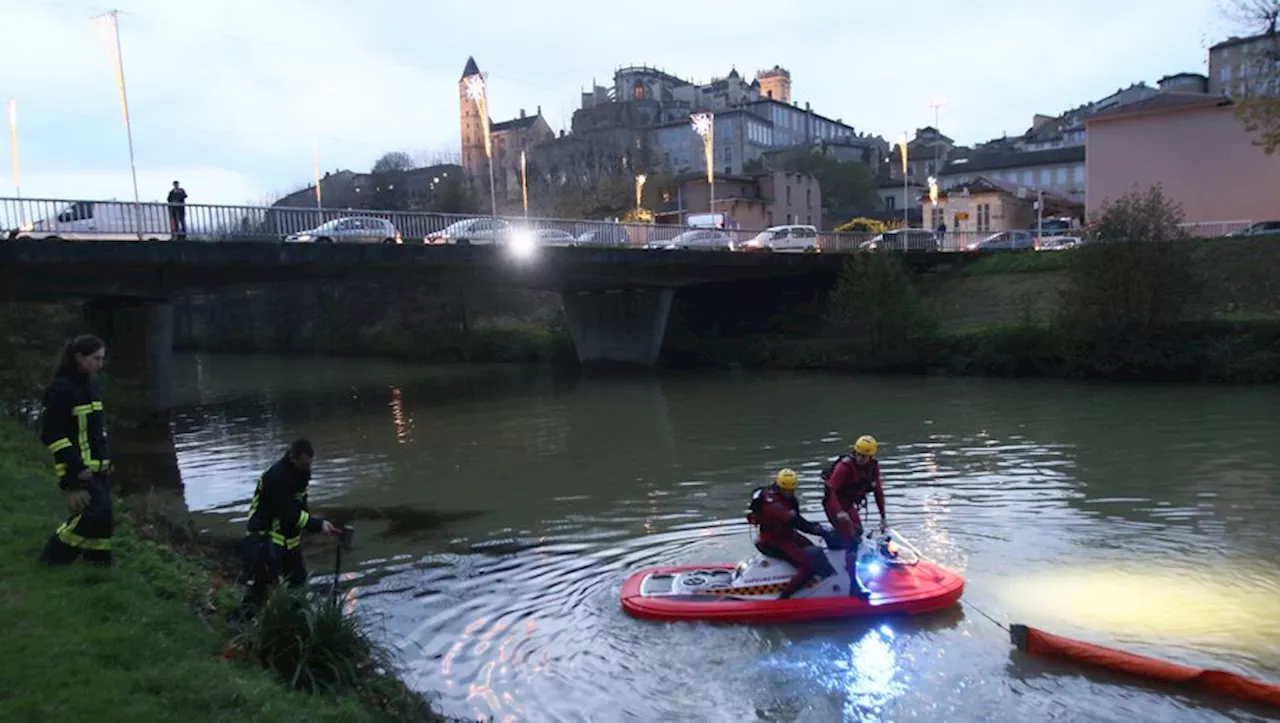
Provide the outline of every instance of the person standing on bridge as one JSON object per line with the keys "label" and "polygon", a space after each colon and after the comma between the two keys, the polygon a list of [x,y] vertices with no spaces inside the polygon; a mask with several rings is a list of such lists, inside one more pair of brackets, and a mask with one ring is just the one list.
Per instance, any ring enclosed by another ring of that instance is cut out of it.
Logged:
{"label": "person standing on bridge", "polygon": [[106,344],[96,336],[85,334],[75,338],[64,347],[51,382],[45,389],[41,425],[41,440],[52,454],[59,487],[66,494],[69,516],[48,539],[40,558],[43,563],[54,565],[71,564],[82,554],[87,562],[107,566],[112,565],[112,498],[108,477],[112,468],[108,449],[104,409],[95,376],[105,365]]}
{"label": "person standing on bridge", "polygon": [[292,587],[306,583],[307,571],[300,547],[303,531],[336,536],[342,534],[342,528],[309,511],[308,490],[314,456],[314,447],[307,439],[299,439],[292,443],[284,455],[260,476],[250,504],[246,535],[241,544],[242,570],[239,582],[248,588],[245,599],[232,617],[242,619],[252,616],[266,600],[273,586],[282,575]]}
{"label": "person standing on bridge", "polygon": [[185,202],[187,198],[187,193],[180,185],[179,181],[175,180],[172,189],[169,193],[167,199],[171,224],[171,232],[176,240],[185,240],[187,231],[185,216]]}

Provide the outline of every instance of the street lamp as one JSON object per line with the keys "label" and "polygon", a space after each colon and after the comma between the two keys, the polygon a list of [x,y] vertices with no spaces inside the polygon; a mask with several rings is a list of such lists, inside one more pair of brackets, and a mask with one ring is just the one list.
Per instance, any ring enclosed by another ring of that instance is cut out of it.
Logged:
{"label": "street lamp", "polygon": [[527,220],[528,217],[528,204],[527,181],[526,158],[526,153],[523,149],[521,152],[521,180],[524,215]]}
{"label": "street lamp", "polygon": [[714,114],[710,112],[703,112],[690,115],[692,126],[696,133],[701,136],[703,141],[705,161],[709,191],[709,203],[710,211],[714,213],[715,196],[714,191]]}
{"label": "street lamp", "polygon": [[637,212],[641,207],[642,189],[647,178],[645,174],[638,174],[635,179],[636,183],[635,188],[636,206]]}
{"label": "street lamp", "polygon": [[481,118],[485,153],[488,161],[489,182],[491,197],[491,215],[496,218],[496,195],[492,157],[492,150],[489,113],[487,106],[487,96],[484,78],[481,74],[470,75],[466,80],[466,96],[475,103]]}

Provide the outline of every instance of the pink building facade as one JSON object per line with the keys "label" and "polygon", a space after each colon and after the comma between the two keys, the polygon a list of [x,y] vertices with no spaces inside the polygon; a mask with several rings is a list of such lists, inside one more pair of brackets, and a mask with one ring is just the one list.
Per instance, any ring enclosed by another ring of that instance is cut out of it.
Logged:
{"label": "pink building facade", "polygon": [[1103,204],[1135,189],[1142,190],[1161,183],[1165,196],[1181,204],[1187,223],[1201,223],[1280,219],[1280,153],[1269,156],[1251,142],[1255,136],[1247,132],[1234,115],[1232,106],[1223,97],[1196,93],[1169,92],[1095,116],[1087,121],[1087,145],[1086,214],[1089,219],[1095,218]]}

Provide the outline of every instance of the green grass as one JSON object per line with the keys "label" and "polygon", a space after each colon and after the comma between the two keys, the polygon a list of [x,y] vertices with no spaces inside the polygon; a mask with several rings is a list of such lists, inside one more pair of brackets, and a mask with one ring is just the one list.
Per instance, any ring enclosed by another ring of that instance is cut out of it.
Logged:
{"label": "green grass", "polygon": [[98,569],[79,564],[64,568],[45,568],[35,559],[47,536],[63,518],[63,500],[33,432],[7,420],[0,420],[0,592],[4,653],[0,658],[0,719],[26,722],[87,720],[104,721],[284,721],[372,721],[396,719],[362,704],[352,695],[315,695],[293,691],[260,665],[223,660],[224,636],[215,617],[206,618],[196,613],[213,587],[209,571],[201,564],[159,544],[139,538],[126,518],[117,512],[116,563],[112,569]]}
{"label": "green grass", "polygon": [[1000,274],[1034,273],[1060,271],[1065,269],[1069,260],[1069,251],[1018,251],[1016,252],[1002,252],[986,254],[977,260],[960,266],[959,273],[966,276]]}

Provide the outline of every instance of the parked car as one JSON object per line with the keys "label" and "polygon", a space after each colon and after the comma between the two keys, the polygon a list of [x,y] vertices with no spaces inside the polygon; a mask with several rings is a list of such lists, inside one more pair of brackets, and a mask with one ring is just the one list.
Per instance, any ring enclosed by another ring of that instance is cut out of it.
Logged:
{"label": "parked car", "polygon": [[1280,236],[1280,221],[1273,220],[1256,223],[1246,228],[1242,229],[1226,234],[1226,236],[1233,237],[1268,236]]}
{"label": "parked car", "polygon": [[631,244],[631,240],[626,228],[615,224],[609,224],[590,229],[577,237],[578,245],[607,246],[626,246]]}
{"label": "parked car", "polygon": [[285,242],[346,243],[352,242],[375,243],[402,243],[401,234],[390,221],[375,217],[356,216],[334,219],[312,229],[286,236]]}
{"label": "parked car", "polygon": [[87,241],[169,241],[173,239],[167,207],[156,204],[139,204],[109,201],[77,201],[70,204],[53,217],[29,222],[9,233],[12,239]]}
{"label": "parked car", "polygon": [[534,236],[538,244],[544,246],[564,246],[575,247],[578,245],[578,241],[573,235],[566,231],[560,229],[540,228],[534,231]]}
{"label": "parked car", "polygon": [[973,243],[966,246],[966,251],[1024,250],[1032,250],[1036,248],[1036,238],[1033,232],[1020,230],[998,232],[991,235],[979,242]]}
{"label": "parked car", "polygon": [[505,242],[514,230],[511,224],[503,219],[483,217],[460,220],[439,231],[428,234],[424,239],[424,243],[434,245],[445,244],[468,245],[485,245]]}
{"label": "parked car", "polygon": [[1057,251],[1070,249],[1078,247],[1084,243],[1083,239],[1077,236],[1055,236],[1042,239],[1036,248],[1040,251]]}
{"label": "parked car", "polygon": [[809,225],[782,225],[768,228],[743,244],[739,249],[746,251],[764,251],[815,252],[819,250],[817,242],[818,238],[816,227]]}
{"label": "parked car", "polygon": [[940,242],[935,232],[929,229],[909,228],[884,232],[860,244],[858,249],[868,251],[885,250],[892,251],[935,252],[940,250]]}
{"label": "parked car", "polygon": [[680,234],[668,242],[659,242],[658,248],[686,250],[719,250],[734,251],[734,243],[730,235],[717,229],[693,229]]}

